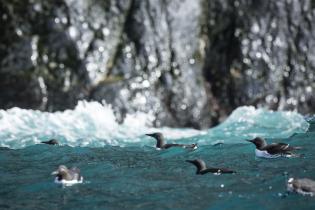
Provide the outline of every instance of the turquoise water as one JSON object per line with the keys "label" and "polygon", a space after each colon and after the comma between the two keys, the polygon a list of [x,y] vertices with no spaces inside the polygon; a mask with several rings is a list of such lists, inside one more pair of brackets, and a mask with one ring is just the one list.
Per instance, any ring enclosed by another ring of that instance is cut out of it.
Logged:
{"label": "turquoise water", "polygon": [[[110,106],[94,103],[81,102],[75,109],[57,113],[45,113],[17,108],[0,112],[0,177],[0,209],[167,209],[315,209],[315,200],[311,197],[287,193],[285,183],[289,176],[315,178],[314,150],[315,124],[312,120],[307,121],[295,112],[275,112],[249,107],[241,107],[233,112],[227,120],[217,127],[203,131],[189,129],[153,128],[151,125],[154,119],[150,114],[138,113],[131,115],[121,124],[117,123]],[[244,140],[255,136],[265,136],[268,142],[280,141],[303,147],[302,158],[257,159],[254,155],[254,146]],[[84,183],[64,188],[54,183],[51,174],[61,164],[79,167],[84,177]],[[169,142],[193,143],[198,141],[200,148],[194,151],[177,148],[161,151],[155,150],[153,140],[143,134],[162,130]],[[220,166],[229,167],[237,171],[236,175],[218,175],[207,174],[202,176],[195,175],[195,168],[184,160],[202,158],[210,166]],[[38,144],[42,140],[46,140],[53,137],[61,140],[61,146],[53,146]]]}

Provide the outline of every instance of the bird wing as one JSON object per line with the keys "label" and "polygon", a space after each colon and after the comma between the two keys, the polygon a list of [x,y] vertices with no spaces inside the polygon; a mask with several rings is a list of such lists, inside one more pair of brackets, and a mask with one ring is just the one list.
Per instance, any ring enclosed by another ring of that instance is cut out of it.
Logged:
{"label": "bird wing", "polygon": [[69,171],[72,177],[72,179],[76,180],[80,180],[81,178],[80,171],[81,170],[75,167],[74,167],[69,170]]}
{"label": "bird wing", "polygon": [[306,179],[300,179],[299,181],[300,186],[301,184],[301,189],[306,192],[315,192],[315,181],[308,179],[304,178]]}
{"label": "bird wing", "polygon": [[166,144],[165,143],[164,148],[167,149],[171,147],[181,147],[184,145],[180,144]]}
{"label": "bird wing", "polygon": [[291,152],[290,151],[294,150],[294,147],[289,146],[289,144],[283,143],[273,143],[268,145],[263,148],[265,150],[270,154],[284,154],[282,153],[286,154]]}

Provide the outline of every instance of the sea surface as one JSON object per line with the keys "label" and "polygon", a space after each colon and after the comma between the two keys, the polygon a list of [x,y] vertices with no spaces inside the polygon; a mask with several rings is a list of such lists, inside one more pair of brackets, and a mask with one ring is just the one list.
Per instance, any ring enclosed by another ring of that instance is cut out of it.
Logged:
{"label": "sea surface", "polygon": [[[106,104],[81,101],[74,110],[52,113],[16,108],[0,111],[0,209],[227,209],[254,210],[265,209],[315,209],[315,198],[286,192],[286,182],[289,177],[310,178],[315,179],[315,118],[302,116],[295,112],[276,112],[250,107],[239,107],[219,126],[203,131],[191,129],[153,128],[154,117],[149,113],[137,113],[127,116],[123,123],[118,123],[110,106]],[[262,136],[269,142],[284,142],[304,148],[298,152],[304,156],[298,158],[259,159],[254,156],[255,146],[244,140]],[[54,183],[54,177],[50,174],[61,164],[80,168],[85,182],[69,187],[63,187]],[[198,143],[198,150],[188,150],[180,148],[174,148],[167,150],[156,150],[154,140],[144,134],[154,132],[162,132],[170,143]],[[215,175],[211,174],[197,175],[195,167],[184,160],[201,158],[210,166],[228,167],[236,170],[237,174]],[[39,142],[55,138],[61,142],[60,146],[43,145]]]}

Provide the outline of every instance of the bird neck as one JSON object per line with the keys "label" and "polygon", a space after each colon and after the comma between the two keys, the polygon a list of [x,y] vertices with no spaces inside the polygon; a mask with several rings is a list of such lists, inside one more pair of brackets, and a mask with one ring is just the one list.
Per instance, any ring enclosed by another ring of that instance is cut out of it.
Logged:
{"label": "bird neck", "polygon": [[65,172],[63,171],[59,173],[60,177],[62,177],[62,179],[67,180],[71,180],[73,178],[71,174],[69,172]]}
{"label": "bird neck", "polygon": [[156,147],[158,148],[162,148],[165,144],[165,142],[163,138],[159,137],[155,140],[157,140]]}
{"label": "bird neck", "polygon": [[256,145],[256,149],[260,150],[264,148],[266,145],[267,147],[267,143],[265,142],[259,142],[258,144],[254,144]]}

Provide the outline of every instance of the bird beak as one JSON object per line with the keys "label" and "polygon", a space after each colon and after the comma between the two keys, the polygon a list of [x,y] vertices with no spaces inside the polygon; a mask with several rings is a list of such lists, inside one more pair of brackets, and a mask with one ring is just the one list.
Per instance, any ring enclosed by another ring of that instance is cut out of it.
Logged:
{"label": "bird beak", "polygon": [[144,134],[148,136],[153,137],[153,134]]}
{"label": "bird beak", "polygon": [[253,143],[253,140],[245,140],[252,143]]}
{"label": "bird beak", "polygon": [[58,171],[54,171],[50,174],[53,175],[58,175],[60,173]]}
{"label": "bird beak", "polygon": [[193,161],[191,160],[186,160],[186,162],[193,163]]}

